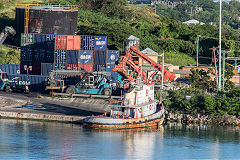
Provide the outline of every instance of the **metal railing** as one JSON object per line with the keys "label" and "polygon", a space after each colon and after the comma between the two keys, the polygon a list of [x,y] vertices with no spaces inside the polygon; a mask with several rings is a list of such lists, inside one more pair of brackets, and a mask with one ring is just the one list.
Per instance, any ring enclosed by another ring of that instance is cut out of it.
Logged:
{"label": "metal railing", "polygon": [[17,6],[15,7],[31,7],[35,6],[42,7],[48,7],[57,8],[55,7],[59,8],[74,9],[78,9],[79,6],[77,5],[64,5],[60,4],[48,3],[19,3],[15,5]]}

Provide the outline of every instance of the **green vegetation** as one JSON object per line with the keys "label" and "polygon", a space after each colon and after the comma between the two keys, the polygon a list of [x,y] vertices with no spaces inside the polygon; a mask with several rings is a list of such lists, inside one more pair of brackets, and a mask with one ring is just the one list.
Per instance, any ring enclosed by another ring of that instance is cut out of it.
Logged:
{"label": "green vegetation", "polygon": [[[218,46],[218,31],[217,27],[210,25],[204,25],[188,26],[167,17],[162,15],[161,11],[157,16],[151,8],[142,8],[128,5],[126,0],[47,0],[38,0],[35,2],[58,3],[66,5],[79,5],[78,34],[93,35],[104,35],[108,36],[108,49],[114,49],[123,50],[123,45],[131,34],[141,39],[141,44],[140,49],[145,49],[147,46],[160,54],[163,50],[166,54],[166,63],[171,63],[177,65],[186,65],[196,63],[192,57],[195,55],[196,45],[195,43],[197,35],[201,35],[199,46],[199,54],[205,56],[211,57],[210,47]],[[14,25],[14,8],[16,4],[26,2],[22,0],[9,0],[1,3],[0,7],[2,7],[0,14],[0,29],[3,29],[7,25]],[[230,39],[233,41],[223,41],[223,48],[227,49],[231,49],[231,55],[240,55],[240,44],[235,41],[239,39],[239,33],[229,27],[223,30],[223,39]]]}
{"label": "green vegetation", "polygon": [[[231,115],[238,116],[240,115],[240,89],[239,87],[237,88],[232,90],[228,92],[221,92],[214,94],[210,94],[200,89],[196,89],[190,88],[186,89],[182,89],[174,91],[169,91],[169,95],[167,101],[166,99],[165,103],[169,111],[184,113],[188,114],[192,114],[192,115],[200,113],[200,114],[213,115],[222,115],[227,114]],[[185,97],[190,95],[189,99]]]}
{"label": "green vegetation", "polygon": [[9,48],[4,46],[0,46],[0,65],[1,63],[8,64],[20,64],[20,52],[17,50]]}
{"label": "green vegetation", "polygon": [[240,87],[233,89],[233,84],[229,80],[233,76],[232,72],[233,68],[225,66],[227,67],[225,74],[226,76],[225,86],[224,88],[225,92],[218,92],[216,89],[216,85],[215,81],[211,80],[210,75],[209,77],[210,71],[207,72],[203,70],[191,70],[192,74],[189,79],[190,84],[191,84],[190,88],[185,88],[173,91],[168,91],[168,98],[165,102],[169,110],[175,112],[179,112],[193,115],[198,113],[202,114],[213,115],[215,116],[227,114],[236,116],[240,116]]}
{"label": "green vegetation", "polygon": [[[195,56],[196,49],[196,45],[195,43],[197,35],[201,35],[199,46],[199,54],[203,56],[211,57],[211,53],[208,49],[214,46],[218,46],[218,29],[216,26],[208,25],[201,25],[191,26],[185,25],[180,22],[173,20],[161,15],[156,15],[151,8],[142,8],[128,5],[125,0],[78,0],[80,1],[73,0],[69,1],[65,0],[60,0],[60,3],[65,4],[72,4],[79,5],[78,34],[107,35],[108,37],[108,49],[116,49],[123,50],[123,44],[131,34],[141,39],[141,43],[140,50],[148,47],[159,53],[163,51],[166,53],[166,63],[172,63],[176,65],[185,65],[194,63],[194,59],[189,57]],[[224,49],[231,49],[231,54],[236,56],[240,54],[240,44],[233,40],[238,40],[240,36],[236,31],[230,28],[225,28],[223,31],[223,39],[232,39],[231,41],[225,40],[222,44]]]}

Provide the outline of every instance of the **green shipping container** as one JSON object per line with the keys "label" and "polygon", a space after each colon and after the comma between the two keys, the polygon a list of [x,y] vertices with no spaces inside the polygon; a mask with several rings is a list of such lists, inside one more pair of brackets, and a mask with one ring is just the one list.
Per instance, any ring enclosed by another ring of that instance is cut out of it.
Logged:
{"label": "green shipping container", "polygon": [[21,46],[23,46],[32,45],[34,42],[34,34],[31,33],[27,34],[22,33],[21,36]]}

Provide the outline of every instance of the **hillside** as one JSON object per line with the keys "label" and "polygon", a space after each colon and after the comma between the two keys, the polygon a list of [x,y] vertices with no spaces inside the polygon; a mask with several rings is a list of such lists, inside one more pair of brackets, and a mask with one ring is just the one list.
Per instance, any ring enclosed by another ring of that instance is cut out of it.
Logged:
{"label": "hillside", "polygon": [[[128,3],[124,0],[57,0],[62,4],[70,4],[79,5],[78,35],[82,35],[86,34],[93,35],[104,35],[108,36],[108,49],[114,49],[123,50],[123,45],[129,36],[133,35],[141,39],[141,49],[148,47],[159,53],[163,51],[166,53],[166,63],[171,63],[177,65],[186,65],[195,63],[195,60],[191,57],[195,55],[196,46],[195,43],[197,35],[205,36],[200,39],[200,55],[206,56],[210,56],[209,48],[218,45],[218,30],[215,26],[207,25],[199,26],[201,25],[191,26],[184,25],[176,20],[173,20],[161,15],[156,15],[152,9],[135,7],[127,4]],[[231,48],[231,55],[240,55],[240,46],[234,41],[224,41],[223,45],[225,49]],[[1,16],[0,21],[0,28],[8,23],[14,22],[13,17],[14,10],[12,9],[6,16]],[[223,31],[223,39],[232,39],[236,40],[238,35],[231,30]],[[44,2],[51,3],[56,3],[56,0],[43,0]],[[16,0],[12,0],[12,5],[16,4]],[[18,3],[24,1],[17,0]],[[8,22],[3,22],[6,18]],[[14,8],[13,6],[8,8]],[[214,39],[207,37],[213,37]]]}

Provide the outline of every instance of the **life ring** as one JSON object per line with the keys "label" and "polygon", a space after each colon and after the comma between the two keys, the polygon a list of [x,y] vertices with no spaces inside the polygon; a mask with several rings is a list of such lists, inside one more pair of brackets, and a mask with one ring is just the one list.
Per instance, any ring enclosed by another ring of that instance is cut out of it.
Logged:
{"label": "life ring", "polygon": [[151,111],[152,109],[152,105],[151,104],[149,108],[150,108]]}
{"label": "life ring", "polygon": [[139,108],[139,113],[142,113],[142,108]]}
{"label": "life ring", "polygon": [[147,88],[146,92],[147,96],[149,92]]}

